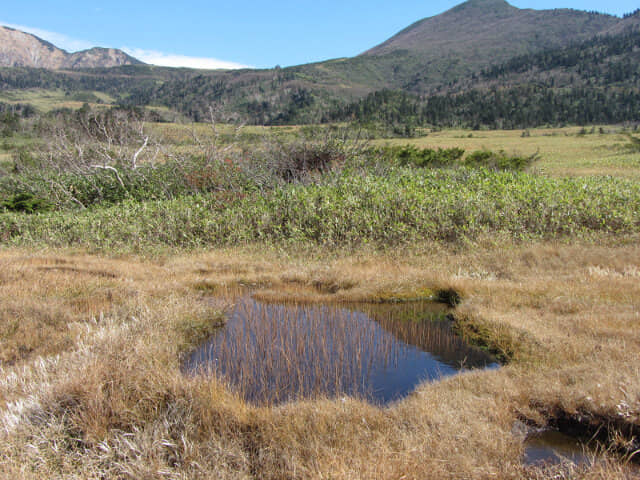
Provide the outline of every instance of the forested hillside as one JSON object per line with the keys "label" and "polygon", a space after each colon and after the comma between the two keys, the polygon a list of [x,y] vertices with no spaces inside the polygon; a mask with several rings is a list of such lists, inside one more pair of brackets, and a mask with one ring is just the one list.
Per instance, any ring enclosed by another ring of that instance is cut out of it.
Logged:
{"label": "forested hillside", "polygon": [[[353,121],[363,124],[376,124],[401,135],[410,134],[415,126],[449,126],[515,128],[549,125],[637,121],[640,90],[640,14],[637,10],[621,18],[596,13],[570,10],[521,10],[501,0],[470,0],[442,14],[419,21],[385,42],[359,56],[285,68],[227,71],[180,69],[139,65],[54,71],[27,67],[0,68],[0,93],[32,89],[53,90],[91,98],[92,92],[104,92],[118,104],[130,106],[157,106],[170,109],[191,120],[200,121],[208,118],[212,107],[220,121],[238,121],[255,125],[273,125]],[[26,103],[17,93],[14,103]]]}

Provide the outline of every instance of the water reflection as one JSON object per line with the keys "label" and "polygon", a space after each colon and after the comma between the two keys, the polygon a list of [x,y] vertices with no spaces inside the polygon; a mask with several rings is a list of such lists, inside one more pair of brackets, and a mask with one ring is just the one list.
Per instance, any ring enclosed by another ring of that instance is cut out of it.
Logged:
{"label": "water reflection", "polygon": [[188,358],[184,366],[190,372],[201,370],[219,377],[251,402],[263,404],[279,403],[299,398],[346,395],[362,397],[370,401],[383,404],[402,397],[414,389],[419,382],[453,374],[464,368],[498,367],[494,359],[485,353],[465,343],[451,331],[450,322],[444,318],[442,308],[429,303],[417,303],[386,305],[361,305],[349,308],[336,305],[298,305],[264,304],[244,297],[237,304],[224,328]]}
{"label": "water reflection", "polygon": [[526,464],[556,464],[566,462],[570,462],[577,465],[585,464],[589,464],[590,460],[587,447],[578,440],[556,430],[549,429],[532,435],[527,438],[525,448],[525,456],[524,460]]}

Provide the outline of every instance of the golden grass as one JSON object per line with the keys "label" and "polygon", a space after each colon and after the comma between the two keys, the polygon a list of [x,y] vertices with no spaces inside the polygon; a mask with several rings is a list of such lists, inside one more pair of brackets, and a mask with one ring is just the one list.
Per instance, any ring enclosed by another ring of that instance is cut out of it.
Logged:
{"label": "golden grass", "polygon": [[[59,252],[0,251],[0,280],[2,351],[0,378],[0,475],[4,478],[604,478],[631,478],[634,468],[608,457],[591,467],[542,469],[522,466],[523,439],[511,430],[519,415],[542,422],[546,411],[583,412],[640,425],[640,242],[629,240],[626,244],[574,245],[552,243],[485,245],[455,251],[434,244],[394,253],[308,256],[228,250],[152,259],[103,257]],[[208,378],[183,376],[179,356],[205,337],[220,320],[218,314],[240,285],[253,287],[262,297],[351,301],[452,287],[464,294],[457,314],[462,329],[475,332],[486,342],[510,351],[511,364],[498,370],[467,373],[437,383],[421,385],[411,396],[385,409],[351,399],[302,401],[271,408],[253,407]],[[212,292],[223,300],[211,300]]]}
{"label": "golden grass", "polygon": [[600,127],[595,127],[595,133],[579,134],[581,127],[529,129],[529,137],[522,137],[523,130],[493,130],[487,131],[447,130],[431,133],[426,136],[413,139],[380,140],[376,143],[411,144],[421,147],[440,148],[460,147],[469,152],[480,149],[498,150],[502,149],[509,153],[528,155],[539,153],[541,160],[534,165],[536,170],[552,176],[569,176],[610,175],[631,178],[640,178],[640,153],[629,153],[622,146],[628,144],[628,138],[620,131],[620,127],[610,126],[603,126],[604,134],[598,133]]}

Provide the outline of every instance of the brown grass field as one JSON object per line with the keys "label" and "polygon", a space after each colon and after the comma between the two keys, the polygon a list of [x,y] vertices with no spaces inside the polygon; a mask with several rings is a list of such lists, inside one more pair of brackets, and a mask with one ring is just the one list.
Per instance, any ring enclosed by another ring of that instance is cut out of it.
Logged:
{"label": "brown grass field", "polygon": [[[244,248],[148,258],[96,256],[70,251],[0,250],[0,477],[15,479],[42,478],[203,479],[232,478],[394,478],[436,479],[447,478],[637,478],[640,474],[629,455],[614,454],[640,426],[640,243],[638,238],[603,238],[585,243],[482,241],[470,248],[427,244],[385,253],[296,253]],[[251,406],[212,379],[184,376],[180,370],[180,356],[206,338],[219,324],[238,287],[252,288],[258,298],[343,301],[406,298],[450,287],[461,293],[463,300],[454,312],[459,330],[503,355],[509,362],[499,370],[471,372],[421,386],[406,399],[383,408],[347,398],[295,402],[272,408]],[[610,433],[607,449],[589,466],[524,466],[522,437],[513,426],[518,418],[540,425],[568,418],[579,418]]]}

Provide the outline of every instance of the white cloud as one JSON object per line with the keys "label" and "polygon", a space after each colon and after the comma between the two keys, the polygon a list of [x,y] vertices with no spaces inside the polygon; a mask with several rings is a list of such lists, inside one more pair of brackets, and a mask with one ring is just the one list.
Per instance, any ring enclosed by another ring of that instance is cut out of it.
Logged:
{"label": "white cloud", "polygon": [[0,22],[1,25],[32,34],[55,45],[56,46],[70,52],[74,52],[91,48],[95,45],[87,41],[73,38],[66,35],[37,28],[21,25]]}
{"label": "white cloud", "polygon": [[142,49],[125,47],[123,50],[130,55],[146,63],[154,65],[172,67],[185,67],[199,69],[230,69],[251,68],[250,66],[228,61],[213,58],[201,57],[194,57],[167,53],[151,50],[146,50]]}

